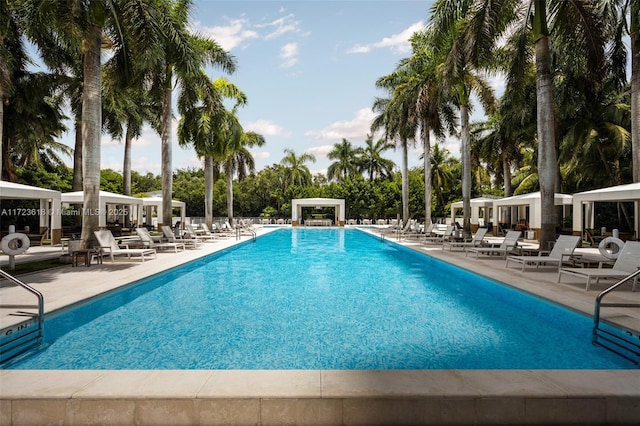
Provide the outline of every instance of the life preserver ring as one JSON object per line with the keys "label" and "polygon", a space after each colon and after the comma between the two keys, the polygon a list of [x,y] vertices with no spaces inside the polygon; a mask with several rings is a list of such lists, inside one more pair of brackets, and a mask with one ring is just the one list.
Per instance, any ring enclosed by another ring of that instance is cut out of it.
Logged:
{"label": "life preserver ring", "polygon": [[[601,254],[606,257],[610,259],[616,259],[625,243],[621,239],[613,237],[607,237],[600,242],[598,248]],[[617,250],[615,247],[612,246],[617,246]]]}
{"label": "life preserver ring", "polygon": [[0,247],[4,254],[11,255],[9,256],[22,254],[24,252],[28,249],[30,245],[30,241],[27,235],[22,233],[11,233],[2,238],[0,242]]}

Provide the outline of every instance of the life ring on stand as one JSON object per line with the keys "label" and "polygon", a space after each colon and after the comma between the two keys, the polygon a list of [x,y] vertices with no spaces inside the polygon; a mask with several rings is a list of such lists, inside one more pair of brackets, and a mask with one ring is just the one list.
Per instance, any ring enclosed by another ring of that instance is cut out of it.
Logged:
{"label": "life ring on stand", "polygon": [[600,242],[598,248],[601,254],[606,257],[610,259],[616,259],[625,243],[621,239],[613,237],[607,237]]}
{"label": "life ring on stand", "polygon": [[0,240],[0,247],[4,254],[12,256],[21,254],[27,250],[30,245],[30,241],[27,235],[20,233],[12,233],[7,235]]}

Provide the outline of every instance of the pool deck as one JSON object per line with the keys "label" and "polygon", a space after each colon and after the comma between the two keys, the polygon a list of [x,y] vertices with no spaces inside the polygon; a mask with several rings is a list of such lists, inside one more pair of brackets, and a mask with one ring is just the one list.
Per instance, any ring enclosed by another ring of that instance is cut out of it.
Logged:
{"label": "pool deck", "polygon": [[[417,370],[359,371],[322,370],[230,370],[88,370],[72,371],[50,370],[0,370],[0,425],[56,424],[204,424],[492,424],[640,424],[640,369],[634,370]],[[120,260],[87,267],[64,266],[43,272],[24,275],[19,278],[44,293],[46,312],[51,313],[64,307],[236,244],[236,238],[206,244],[200,249],[158,253],[157,258],[143,262]],[[588,292],[584,290],[584,281],[568,277],[558,284],[556,270],[523,272],[514,266],[506,269],[504,259],[466,257],[464,252],[444,250],[438,245],[426,246],[413,240],[401,240],[400,244],[591,315],[595,298],[604,285],[593,285]],[[0,328],[4,330],[24,320],[16,311],[34,311],[35,298],[17,287],[0,282]],[[604,309],[603,319],[640,331],[640,309]],[[640,303],[640,291],[632,292],[628,286],[611,294],[607,301]],[[35,248],[29,251],[35,256],[37,251],[50,252],[51,248]],[[278,228],[258,228],[258,236]],[[374,227],[367,231],[378,234]],[[566,356],[581,356],[572,352]]]}

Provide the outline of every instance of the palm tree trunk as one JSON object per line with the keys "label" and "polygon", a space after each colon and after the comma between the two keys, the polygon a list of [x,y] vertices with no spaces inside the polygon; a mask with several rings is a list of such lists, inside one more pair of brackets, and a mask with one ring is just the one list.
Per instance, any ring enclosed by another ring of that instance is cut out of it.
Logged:
{"label": "palm tree trunk", "polygon": [[132,138],[131,129],[128,125],[125,135],[124,160],[123,161],[123,194],[129,196],[131,195],[131,152]]}
{"label": "palm tree trunk", "polygon": [[511,178],[511,167],[508,155],[503,153],[502,157],[503,175],[504,197],[508,197],[512,195]]}
{"label": "palm tree trunk", "polygon": [[407,140],[403,137],[402,144],[402,198],[403,220],[403,228],[406,226],[409,220],[409,190],[408,167],[408,144]]}
{"label": "palm tree trunk", "polygon": [[167,71],[167,81],[163,96],[162,115],[161,152],[161,158],[162,164],[161,168],[162,202],[161,210],[162,212],[162,224],[172,226],[172,156],[171,133],[171,112],[172,104],[171,71]]}
{"label": "palm tree trunk", "polygon": [[75,138],[73,170],[72,191],[79,191],[83,190],[83,141],[82,118],[81,116],[76,118],[74,127],[75,129]]}
{"label": "palm tree trunk", "polygon": [[233,177],[234,171],[232,165],[230,165],[226,168],[227,180],[227,209],[229,224],[233,226],[234,221],[233,216],[234,215],[233,210]]}
{"label": "palm tree trunk", "polygon": [[0,83],[0,181],[3,176],[3,162],[5,157],[4,150],[3,128],[4,116],[4,103],[5,99],[3,85],[4,84]]}
{"label": "palm tree trunk", "polygon": [[205,203],[205,222],[209,229],[212,229],[213,219],[213,158],[210,156],[205,156],[204,163]]}
{"label": "palm tree trunk", "polygon": [[465,238],[470,238],[471,234],[471,226],[470,222],[471,212],[471,206],[470,202],[471,198],[471,164],[470,141],[469,114],[469,108],[467,104],[462,104],[460,105],[461,139],[462,179],[463,216],[463,234]]}
{"label": "palm tree trunk", "polygon": [[100,215],[106,213],[100,211],[99,199],[101,154],[100,143],[102,121],[101,116],[101,66],[100,59],[102,36],[102,28],[92,23],[88,33],[84,55],[82,116],[83,166],[84,213],[83,217],[81,238],[85,247],[93,247],[95,243],[94,231],[99,230]]}
{"label": "palm tree trunk", "polygon": [[633,182],[640,182],[640,22],[635,21],[635,26],[633,23],[634,19],[632,15],[631,52],[631,60],[632,64],[631,79],[631,114],[632,120],[631,127],[632,149]]}
{"label": "palm tree trunk", "polygon": [[546,25],[546,8],[544,0],[535,0],[535,7],[534,32],[536,36],[535,51],[536,57],[537,111],[538,159],[538,168],[541,197],[541,224],[540,247],[547,247],[549,242],[555,241],[555,228],[554,213],[555,189],[557,170],[557,157],[555,145],[555,126],[553,98],[553,87],[552,83],[550,47],[548,31]]}
{"label": "palm tree trunk", "polygon": [[431,200],[432,196],[431,179],[431,158],[430,135],[429,129],[424,122],[422,128],[423,145],[424,153],[423,152],[424,170],[424,179],[425,189],[424,193],[425,197],[425,227],[432,223],[431,212]]}

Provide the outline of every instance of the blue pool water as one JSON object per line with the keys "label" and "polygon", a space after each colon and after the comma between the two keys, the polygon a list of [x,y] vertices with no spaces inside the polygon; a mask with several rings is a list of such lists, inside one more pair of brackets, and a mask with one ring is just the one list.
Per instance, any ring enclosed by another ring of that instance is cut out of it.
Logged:
{"label": "blue pool water", "polygon": [[355,230],[333,229],[283,229],[243,244],[135,284],[129,288],[48,319],[45,324],[46,349],[10,368],[29,369],[620,369],[635,367],[623,359],[591,343],[591,319],[396,245]]}

